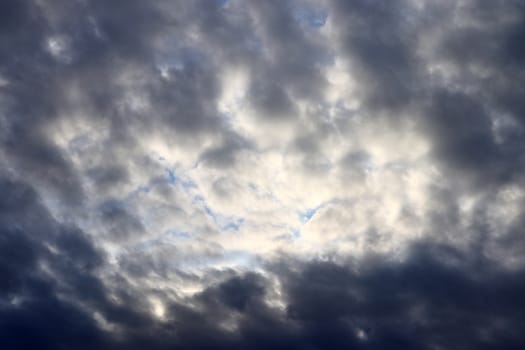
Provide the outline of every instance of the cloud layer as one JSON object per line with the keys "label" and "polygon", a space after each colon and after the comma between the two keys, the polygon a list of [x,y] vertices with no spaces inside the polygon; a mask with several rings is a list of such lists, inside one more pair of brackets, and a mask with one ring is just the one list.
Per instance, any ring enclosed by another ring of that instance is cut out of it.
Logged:
{"label": "cloud layer", "polygon": [[520,1],[342,1],[334,0],[246,1],[230,0],[190,1],[6,1],[0,4],[0,340],[7,348],[78,349],[337,349],[519,349],[525,342],[521,333],[525,268],[524,211],[524,111],[525,7]]}

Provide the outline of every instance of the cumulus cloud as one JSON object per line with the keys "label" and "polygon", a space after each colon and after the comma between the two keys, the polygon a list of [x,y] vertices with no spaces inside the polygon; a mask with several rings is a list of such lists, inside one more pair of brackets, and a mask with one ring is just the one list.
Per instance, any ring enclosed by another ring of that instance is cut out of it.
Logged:
{"label": "cumulus cloud", "polygon": [[524,151],[524,59],[525,7],[518,1],[449,0],[440,2],[405,0],[384,2],[324,0],[256,1],[221,0],[205,1],[6,1],[0,5],[0,342],[8,348],[162,349],[169,348],[229,349],[262,348],[310,349],[351,348],[484,349],[523,348],[521,298],[523,293]]}

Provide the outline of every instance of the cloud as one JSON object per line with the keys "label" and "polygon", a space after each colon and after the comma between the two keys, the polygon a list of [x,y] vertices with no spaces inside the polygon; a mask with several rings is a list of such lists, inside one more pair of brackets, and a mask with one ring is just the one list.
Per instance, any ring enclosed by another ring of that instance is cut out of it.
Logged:
{"label": "cloud", "polygon": [[[30,186],[4,178],[2,208],[7,203],[24,212],[24,226],[10,227],[9,223],[19,211],[3,211],[1,248],[3,274],[0,334],[3,344],[12,348],[37,346],[46,349],[74,346],[107,349],[148,347],[154,349],[163,349],[172,347],[221,349],[226,348],[334,348],[345,346],[361,349],[390,347],[397,348],[424,348],[448,347],[490,349],[504,346],[519,347],[523,340],[519,325],[523,322],[520,302],[523,289],[523,269],[506,269],[485,258],[482,250],[460,251],[449,245],[419,243],[411,246],[408,256],[402,261],[382,256],[369,256],[358,261],[311,260],[305,261],[284,257],[268,264],[265,274],[228,270],[207,279],[207,287],[202,291],[186,297],[169,297],[169,291],[157,286],[149,292],[157,295],[157,303],[164,310],[159,320],[156,308],[147,304],[144,286],[140,292],[126,279],[102,276],[107,261],[83,232],[63,226],[53,220],[42,206]],[[39,218],[37,226],[32,225],[31,218]]]}
{"label": "cloud", "polygon": [[445,1],[433,3],[410,0],[390,2],[324,0],[148,2],[133,0],[115,2],[49,0],[32,2],[4,1],[0,6],[0,276],[0,339],[7,348],[199,349],[461,348],[520,348],[524,341],[519,332],[523,271],[524,166],[523,66],[524,6],[518,1]]}

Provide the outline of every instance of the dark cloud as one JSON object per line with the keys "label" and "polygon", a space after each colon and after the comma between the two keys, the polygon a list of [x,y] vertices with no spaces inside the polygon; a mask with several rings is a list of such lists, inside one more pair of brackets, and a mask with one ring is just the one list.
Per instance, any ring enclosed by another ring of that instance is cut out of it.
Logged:
{"label": "dark cloud", "polygon": [[351,2],[341,1],[333,1],[334,22],[345,58],[349,60],[352,71],[358,79],[359,88],[357,92],[367,100],[370,108],[376,109],[405,107],[419,98],[424,86],[419,75],[420,63],[415,50],[418,43],[419,18],[416,11],[405,1],[378,3],[362,0]]}
{"label": "dark cloud", "polygon": [[349,341],[351,328],[367,331],[360,347],[367,348],[381,348],[387,346],[397,348],[424,348],[443,347],[466,348],[497,348],[499,343],[514,346],[522,342],[518,329],[522,321],[520,315],[511,311],[518,303],[516,291],[522,288],[520,280],[522,272],[510,272],[500,271],[488,262],[471,264],[470,258],[447,247],[421,246],[414,248],[410,259],[401,265],[370,262],[371,266],[361,267],[362,272],[357,273],[345,268],[325,263],[310,265],[292,288],[290,312],[297,319],[314,325],[327,322],[333,323],[335,329],[346,324],[350,329],[339,335],[342,341]]}
{"label": "dark cloud", "polygon": [[484,183],[505,182],[514,170],[520,166],[506,156],[505,148],[496,143],[492,130],[492,122],[480,101],[465,94],[441,91],[432,97],[431,104],[425,115],[428,132],[435,140],[434,149],[438,158],[444,161],[448,165],[464,174],[472,174],[474,179]]}
{"label": "dark cloud", "polygon": [[[87,236],[77,229],[69,228],[53,220],[42,206],[33,189],[22,183],[4,178],[2,182],[2,234],[0,242],[2,276],[0,314],[0,339],[7,348],[35,347],[46,349],[68,348],[131,349],[147,348],[256,349],[328,349],[346,347],[358,349],[431,349],[440,348],[475,349],[520,348],[524,341],[521,329],[523,314],[524,271],[520,269],[508,270],[483,257],[482,251],[461,251],[448,245],[417,243],[402,262],[379,256],[366,258],[358,262],[337,263],[329,261],[302,262],[294,259],[285,259],[270,264],[267,271],[273,278],[254,273],[243,274],[232,271],[196,295],[178,300],[168,299],[161,291],[156,292],[167,307],[163,320],[154,319],[142,292],[135,291],[123,279],[116,279],[117,285],[112,287],[103,281],[98,271],[106,262]],[[97,312],[119,331],[103,327],[95,318]],[[284,304],[284,310],[274,305],[274,297]]]}
{"label": "dark cloud", "polygon": [[[36,192],[28,185],[4,177],[2,181],[0,259],[2,269],[0,339],[7,348],[36,347],[50,349],[73,347],[90,349],[141,348],[163,349],[168,347],[213,349],[246,348],[321,349],[347,347],[359,349],[400,348],[428,349],[439,348],[478,349],[519,348],[525,341],[521,332],[524,284],[524,270],[508,270],[482,256],[483,250],[461,251],[447,245],[423,244],[414,245],[404,262],[373,256],[358,263],[310,262],[287,260],[272,264],[268,271],[279,280],[281,297],[286,307],[282,311],[271,304],[277,290],[269,278],[254,273],[237,274],[215,283],[194,297],[178,301],[163,300],[168,304],[165,319],[161,321],[154,319],[142,293],[129,289],[124,280],[119,280],[117,287],[111,289],[97,273],[106,262],[86,234],[55,221],[41,204]],[[121,330],[122,337],[103,327],[96,321],[95,311]],[[117,294],[120,302],[112,301],[110,295]]]}
{"label": "dark cloud", "polygon": [[[373,258],[359,265],[343,265],[330,262],[294,263],[289,261],[276,265],[273,270],[279,279],[287,306],[284,313],[267,305],[263,285],[270,291],[270,285],[258,276],[251,275],[235,277],[208,289],[198,297],[200,307],[193,310],[173,305],[173,316],[180,332],[181,348],[196,346],[210,349],[233,348],[258,348],[327,349],[345,347],[360,349],[379,349],[387,347],[397,349],[469,348],[494,349],[501,347],[518,348],[524,343],[519,327],[524,320],[520,312],[523,271],[504,271],[487,260],[472,259],[472,255],[460,252],[451,247],[425,244],[413,246],[409,259],[398,264],[388,260]],[[220,322],[238,324],[237,330],[221,329]],[[238,313],[238,320],[231,320],[231,307]],[[203,334],[203,338],[195,339],[195,334]],[[216,325],[211,327],[210,320],[214,320]]]}
{"label": "dark cloud", "polygon": [[264,282],[261,277],[254,274],[249,274],[244,276],[231,278],[221,283],[216,287],[207,289],[202,295],[201,298],[210,303],[218,303],[244,313],[244,311],[252,300],[260,300],[264,294]]}
{"label": "dark cloud", "polygon": [[112,166],[114,167],[108,166],[109,167],[97,166],[99,167],[94,167],[88,170],[86,174],[102,191],[107,190],[113,186],[119,183],[126,182],[129,178],[129,174],[126,172],[124,167]]}
{"label": "dark cloud", "polygon": [[445,64],[452,77],[440,82],[431,77],[433,87],[429,97],[430,109],[425,109],[423,113],[431,135],[435,135],[434,142],[438,157],[474,181],[483,185],[499,185],[511,182],[519,178],[523,167],[522,142],[518,140],[523,132],[521,122],[523,113],[517,102],[523,94],[519,81],[523,79],[521,72],[521,45],[518,38],[523,32],[523,6],[517,2],[503,2],[467,1],[455,10],[462,16],[463,25],[453,25],[447,30],[442,29],[430,58],[440,64]]}
{"label": "dark cloud", "polygon": [[143,234],[145,230],[141,222],[134,216],[128,213],[123,204],[116,202],[109,201],[102,204],[100,210],[100,215],[105,228],[108,230],[107,235],[110,240],[119,241],[125,241],[137,236]]}
{"label": "dark cloud", "polygon": [[[79,346],[86,349],[95,346],[104,346],[99,332],[92,318],[76,307],[59,299],[58,294],[62,284],[69,288],[78,288],[80,285],[70,285],[71,281],[81,282],[90,279],[94,270],[101,264],[102,258],[85,235],[77,230],[64,227],[56,223],[39,201],[38,197],[31,187],[22,183],[3,178],[1,182],[2,194],[1,202],[2,212],[0,223],[2,232],[0,243],[2,275],[1,306],[0,338],[7,348],[37,347],[45,349],[55,348],[59,346],[73,346],[80,341]],[[83,297],[91,293],[93,286],[89,283],[84,287],[90,287],[78,296]],[[44,273],[44,267],[49,271]]]}

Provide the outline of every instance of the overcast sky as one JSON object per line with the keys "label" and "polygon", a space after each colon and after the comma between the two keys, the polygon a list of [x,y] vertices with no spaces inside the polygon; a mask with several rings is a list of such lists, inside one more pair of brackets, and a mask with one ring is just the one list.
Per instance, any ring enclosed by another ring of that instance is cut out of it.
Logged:
{"label": "overcast sky", "polygon": [[245,350],[407,349],[436,350],[525,349],[525,1],[511,0],[0,0],[0,349],[114,350],[213,349]]}

